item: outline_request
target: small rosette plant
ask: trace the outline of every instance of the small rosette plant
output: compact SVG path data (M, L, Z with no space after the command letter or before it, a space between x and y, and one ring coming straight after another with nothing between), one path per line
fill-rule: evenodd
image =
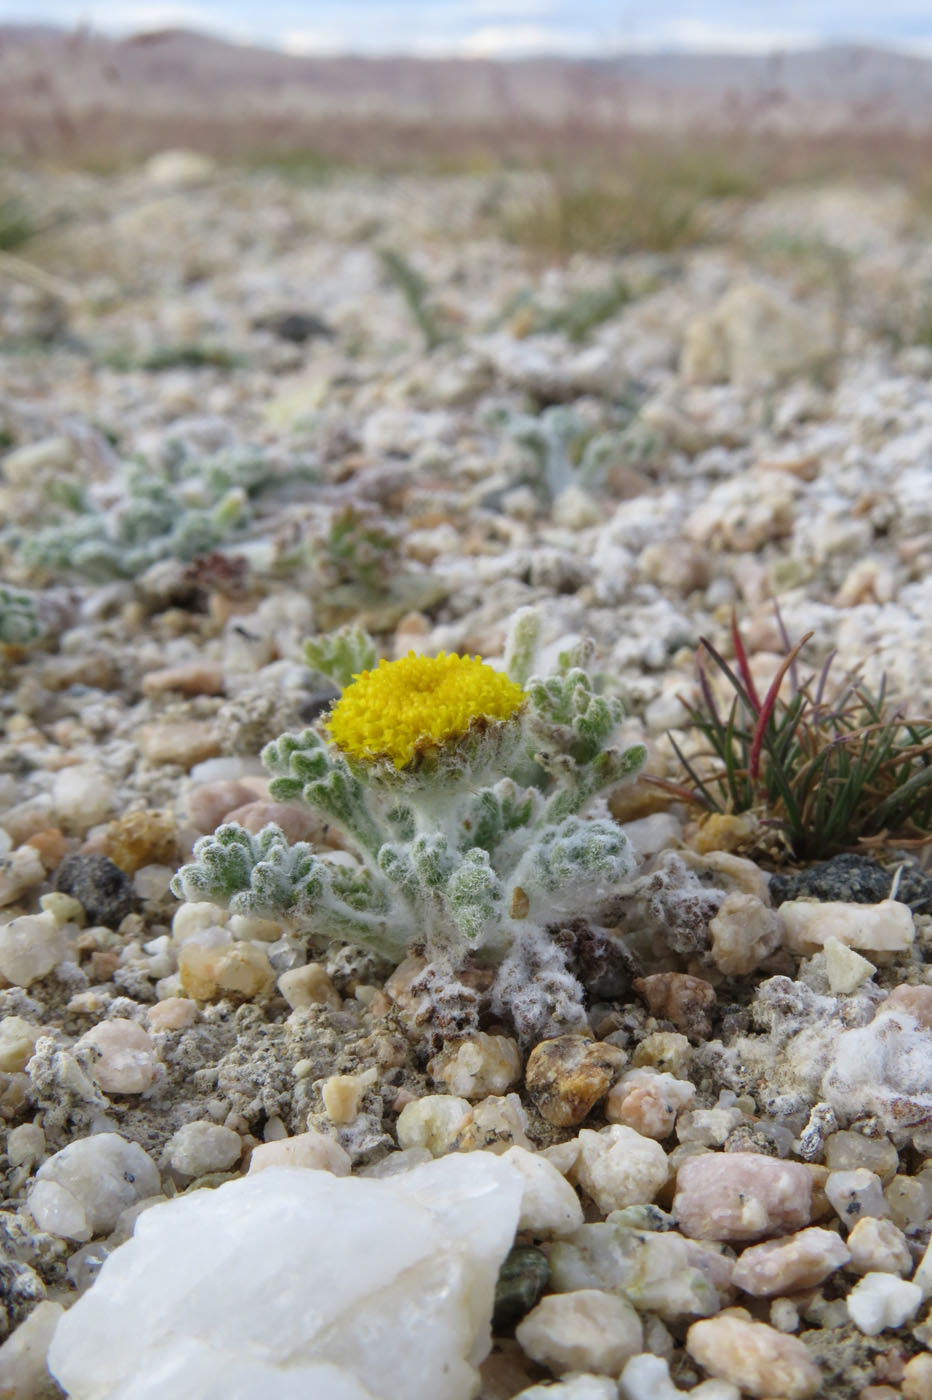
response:
M225 903L235 912L275 915L319 938L348 942L398 962L416 947L453 969L473 955L499 963L520 937L544 938L547 925L570 915L597 918L599 910L628 879L636 862L624 833L612 820L584 815L593 798L639 771L646 754L641 746L619 749L610 743L620 718L620 703L597 693L586 669L587 647L561 657L556 675L527 679L535 644L536 618L529 613L516 618L504 673L469 655L409 656L375 665L371 641L358 631L307 644L308 663L345 687L319 728L281 736L262 753L276 801L302 800L349 839L356 858L317 851L305 842L290 846L276 826L253 835L232 823L196 843L193 862L178 872L172 886L179 897Z

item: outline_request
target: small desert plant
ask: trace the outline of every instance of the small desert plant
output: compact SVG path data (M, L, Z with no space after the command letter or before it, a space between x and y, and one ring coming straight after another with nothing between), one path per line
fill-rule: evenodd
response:
M345 687L321 728L280 737L262 751L276 801L302 800L345 836L356 858L288 843L280 829L271 825L255 836L232 822L196 843L193 862L179 870L171 885L178 897L224 903L234 912L279 917L304 934L355 945L397 962L419 947L451 976L472 956L499 967L497 983L502 1005L521 1003L527 1023L553 1025L555 998L573 1024L581 1024L581 987L570 977L548 930L552 922L569 917L596 920L607 901L624 887L637 863L625 833L612 820L586 813L599 795L637 772L645 758L644 748L613 746L621 705L596 693L585 666L592 649L583 645L561 658L555 675L531 677L538 622L528 609L516 615L503 673L468 655L409 656L373 667L374 647L368 635L355 629L308 645L307 662ZM529 965L550 971L529 987Z
M0 644L17 647L30 645L41 637L44 631L44 626L39 614L36 595L4 584L0 582Z
M397 250L386 247L378 251L383 270L400 292L415 323L423 336L426 349L430 351L451 338L451 328L433 303L428 283L412 264Z
M694 786L680 786L660 780L668 790L710 813L755 813L765 829L776 829L795 858L819 860L868 839L932 840L932 722L911 719L887 702L885 680L874 694L851 672L837 688L830 685L831 653L818 673L800 680L797 659L811 632L791 646L784 630L785 655L762 700L758 692L737 622L732 618L732 636L736 671L704 637L697 660L700 694L698 703L683 701L690 723L706 739L709 748L688 759L671 734L671 744ZM734 694L726 713L720 709L703 662L703 654L710 659ZM787 699L780 694L786 676L791 680Z

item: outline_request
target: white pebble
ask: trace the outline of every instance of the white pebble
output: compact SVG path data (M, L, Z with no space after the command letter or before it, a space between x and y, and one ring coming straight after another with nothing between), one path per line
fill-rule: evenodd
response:
M37 849L29 845L21 845L0 861L0 907L11 905L44 881L46 877L45 867Z
M897 1329L916 1315L923 1300L923 1290L917 1283L901 1279L892 1273L867 1273L849 1294L846 1301L850 1319L864 1335L873 1336L888 1328Z
M39 1028L19 1016L8 1015L0 1019L0 1071L8 1073L22 1071L32 1056L36 1040L41 1033Z
M579 1156L573 1172L575 1179L604 1214L630 1205L650 1203L667 1181L669 1173L666 1154L658 1143L623 1125L612 1125L600 1131L584 1129L579 1132Z
M288 1166L327 1171L338 1177L349 1176L352 1159L342 1146L336 1141L315 1130L311 1129L294 1137L272 1141L258 1145L252 1151L248 1174L253 1175L269 1167Z
M515 1336L527 1356L550 1369L556 1375L577 1371L616 1376L629 1359L643 1347L643 1328L636 1310L626 1299L593 1288L569 1293L550 1295L543 1298L515 1329Z
M912 1269L912 1257L906 1236L891 1220L865 1216L857 1221L848 1236L847 1245L851 1255L850 1267L860 1275L874 1272L907 1275Z
M160 1192L159 1173L151 1159L139 1145L110 1131L77 1140L47 1159L38 1170L35 1183L28 1196L27 1205L40 1227L51 1233L83 1242L113 1229L121 1212L137 1201Z
M535 1385L518 1393L513 1400L618 1400L618 1387L612 1378L582 1374L568 1376L558 1382Z
M26 1164L33 1165L45 1155L46 1143L44 1131L39 1123L24 1123L10 1130L7 1139L7 1155L10 1166L15 1167Z
M428 1071L435 1082L454 1095L471 1100L502 1094L520 1080L522 1069L522 1059L517 1043L509 1037L477 1032L471 1036L446 1048L428 1063Z
M221 1172L229 1170L238 1162L242 1152L242 1137L232 1129L204 1120L197 1120L184 1125L175 1132L167 1144L168 1159L172 1168L183 1175L197 1178L211 1172Z
M825 968L830 990L835 995L847 995L855 991L862 983L870 978L876 970L873 964L853 949L843 944L836 937L829 937L824 944Z
M172 936L175 943L181 945L197 934L209 929L221 928L228 922L229 912L221 907L206 901L182 903L172 917Z
M44 912L37 915L24 915L0 926L0 973L13 985L26 987L45 976L65 958L69 945L67 932L63 931L52 913Z
M873 905L832 901L789 900L780 905L779 912L786 930L785 943L794 952L809 955L824 947L828 939L835 939L845 946L866 952L882 952L905 951L912 945L915 935L912 910L905 904L888 899Z
M59 825L83 836L91 827L104 821L111 812L114 798L113 786L101 768L95 763L83 763L74 766L63 768L56 774L52 789L52 798Z
M470 1104L466 1099L451 1095L427 1095L406 1105L399 1115L396 1126L399 1145L403 1148L426 1147L435 1158L448 1152L470 1109Z
M879 1176L865 1168L852 1169L830 1172L825 1182L824 1189L826 1195L843 1224L850 1230L857 1221L864 1217L888 1218L890 1213Z
M557 1237L570 1234L583 1223L583 1211L577 1195L554 1165L541 1156L515 1145L502 1154L503 1159L518 1169L524 1181L522 1196L519 1230L531 1232L535 1237Z
M45 1300L40 1302L0 1347L0 1395L17 1400L44 1400L49 1394L49 1376L46 1362L49 1346L64 1309L60 1303Z
M680 1400L684 1393L675 1386L669 1373L669 1365L666 1359L645 1352L633 1357L626 1365L620 1376L619 1387L620 1400ZM740 1390L725 1380L707 1380L690 1390L687 1395L698 1400L740 1400Z
M143 1093L153 1085L157 1076L158 1067L151 1038L142 1026L128 1019L115 1018L100 1023L82 1036L75 1045L75 1051L86 1051L85 1062L103 1093L132 1094Z

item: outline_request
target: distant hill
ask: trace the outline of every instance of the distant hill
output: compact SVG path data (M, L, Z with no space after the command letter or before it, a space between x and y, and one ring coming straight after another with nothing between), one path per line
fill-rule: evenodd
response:
M42 26L0 25L0 147L12 153L138 155L170 145L193 145L222 155L310 147L338 156L347 155L360 135L403 152L406 141L441 149L456 134L500 134L511 150L547 137L557 141L585 132L610 140L631 132L724 131L824 134L840 131L923 133L932 129L932 61L870 47L844 46L760 56L673 53L633 54L588 60L542 57L511 61L346 56L314 58L229 43L198 33L173 28L116 41L87 30L65 31Z

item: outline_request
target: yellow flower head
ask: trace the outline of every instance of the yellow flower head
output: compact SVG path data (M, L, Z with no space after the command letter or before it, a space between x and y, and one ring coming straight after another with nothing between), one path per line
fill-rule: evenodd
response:
M521 686L475 657L441 653L435 658L410 654L392 663L382 659L375 670L363 670L343 692L331 713L327 727L333 742L351 758L373 761L389 758L397 770L405 767L422 751L460 738L484 721L510 719L521 707L525 697Z

